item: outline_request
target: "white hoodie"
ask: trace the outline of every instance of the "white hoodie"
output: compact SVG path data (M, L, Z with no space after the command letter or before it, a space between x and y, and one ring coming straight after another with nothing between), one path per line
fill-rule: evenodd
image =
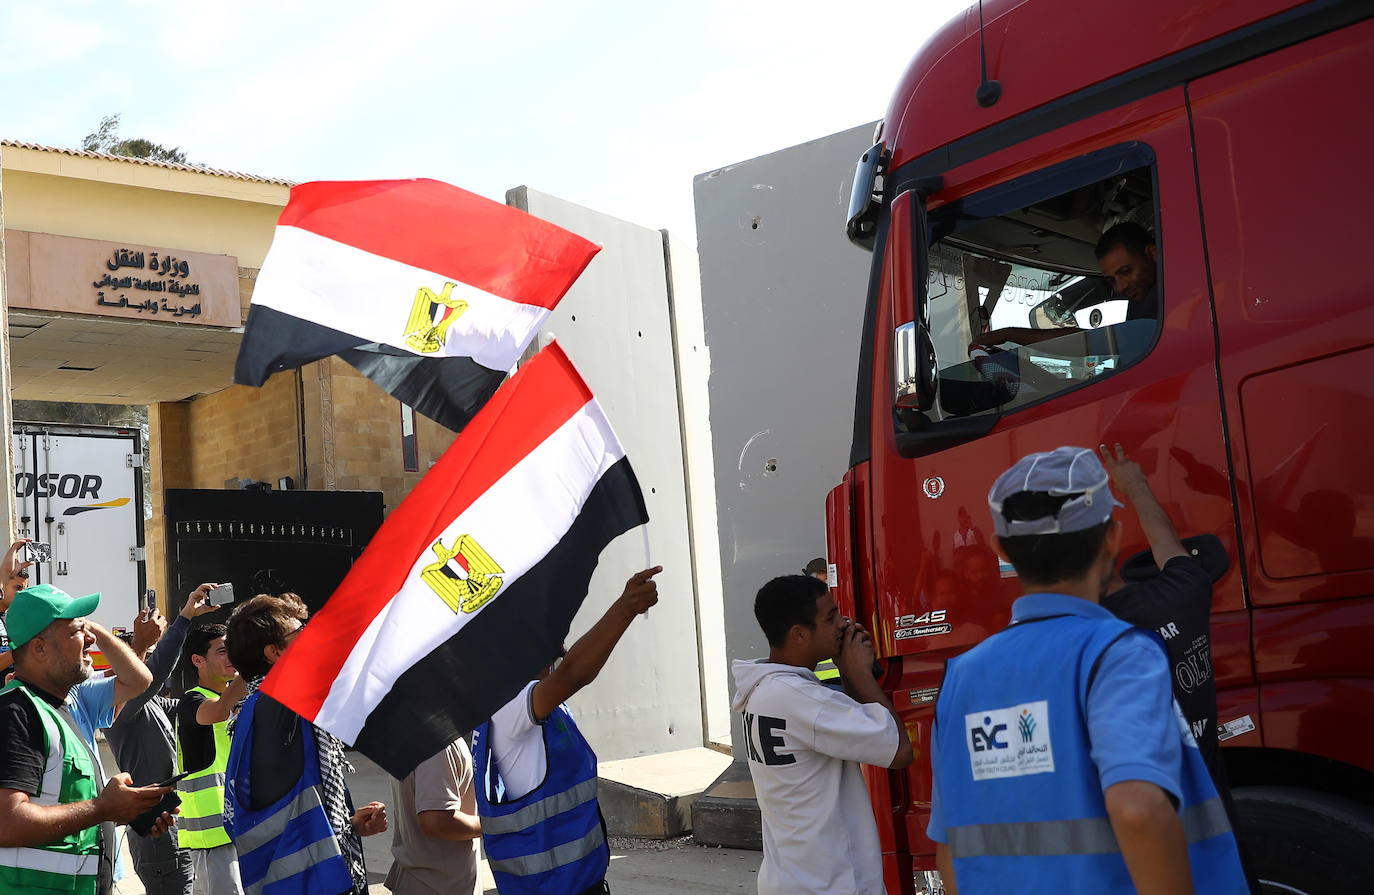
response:
M758 878L761 895L886 895L882 879L881 850L871 805L858 762L888 767L899 748L899 732L892 714L881 704L861 704L842 693L823 686L810 669L758 659L733 662L736 691L731 710L743 712L747 757L762 817L764 857Z

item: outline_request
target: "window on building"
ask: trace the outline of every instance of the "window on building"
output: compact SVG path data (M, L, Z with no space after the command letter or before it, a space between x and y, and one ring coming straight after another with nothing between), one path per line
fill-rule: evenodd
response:
M420 468L417 434L416 417L414 408L402 403L401 408L401 442L403 462L403 469L408 472L419 472Z

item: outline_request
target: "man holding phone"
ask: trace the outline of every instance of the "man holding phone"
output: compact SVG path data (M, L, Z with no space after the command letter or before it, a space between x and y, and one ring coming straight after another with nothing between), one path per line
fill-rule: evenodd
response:
M121 770L128 771L136 785L149 785L172 778L176 771L176 738L172 720L179 700L160 695L180 659L193 619L214 609L208 602L208 593L214 585L206 583L190 594L177 618L167 627L150 599L134 623L134 650L141 658L151 649L145 660L154 680L150 686L123 707L105 734ZM176 828L157 838L132 830L128 840L134 868L149 895L191 895L194 873L191 854L179 842Z
M189 636L186 651L197 672L198 685L185 693L176 709L178 769L188 775L176 785L182 800L179 842L191 852L195 870L195 895L243 895L237 853L224 826L224 785L230 747L228 721L234 707L247 696L247 685L228 658L225 642L226 626L214 623L196 628ZM210 590L206 601L214 605L217 594L223 598L226 585Z
M85 620L99 603L99 593L75 598L47 584L20 590L6 616L15 652L16 679L0 692L0 892L14 892L60 889L80 895L101 895L113 888L114 823L126 823L158 804L170 790L162 787L133 787L128 774L118 774L107 781L93 750L80 732L66 700L72 688L91 677L91 651L96 641ZM165 813L155 817L153 835L164 834L172 819Z
M11 544L0 563L0 615L0 684L3 684L3 676L11 670L13 665L10 640L3 619L3 613L7 611L17 592L27 584L28 568L32 563L27 556L27 548L30 543L30 539L20 539Z

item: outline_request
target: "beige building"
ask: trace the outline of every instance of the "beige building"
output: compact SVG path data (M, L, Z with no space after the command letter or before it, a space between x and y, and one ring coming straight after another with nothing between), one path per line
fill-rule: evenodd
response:
M170 594L161 521L162 493L166 488L222 488L232 477L274 483L289 476L298 489L381 491L388 509L397 504L453 439L453 433L408 410L336 357L274 376L262 389L232 385L233 367L253 288L291 184L279 179L0 140L0 268L4 273L0 295L9 325L0 346L0 384L6 391L2 423L10 428L12 400L134 405L148 407L150 512L145 528L148 584L165 599ZM403 456L403 423L417 449ZM5 518L13 520L12 489L6 489Z

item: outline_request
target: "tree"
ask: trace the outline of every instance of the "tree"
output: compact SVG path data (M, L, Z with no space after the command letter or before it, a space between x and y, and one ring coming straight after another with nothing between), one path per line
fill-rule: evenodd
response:
M96 130L84 137L81 146L84 151L91 151L126 157L181 164L195 164L187 161L186 153L179 147L168 147L143 138L127 138L121 139L118 133L121 115L116 114L102 118Z

